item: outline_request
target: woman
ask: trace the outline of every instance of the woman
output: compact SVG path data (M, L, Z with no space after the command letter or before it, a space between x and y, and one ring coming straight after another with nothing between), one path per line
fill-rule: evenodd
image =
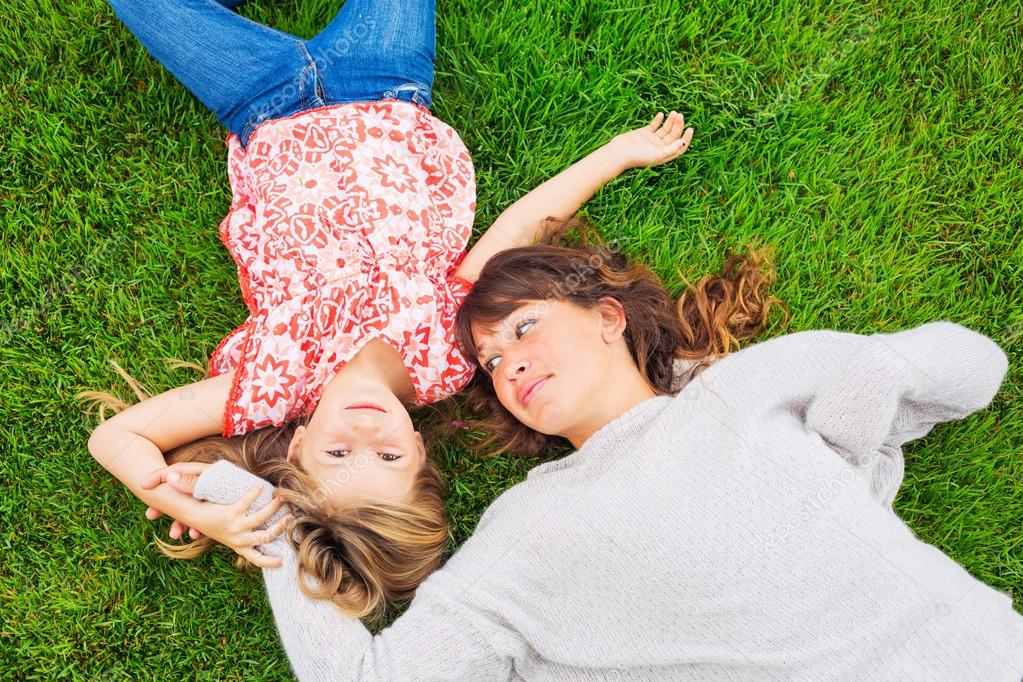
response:
M233 202L220 228L221 238L237 265L241 292L250 314L213 352L205 379L149 398L133 381L141 402L130 407L103 394L84 394L120 411L93 432L88 447L97 460L150 507L150 518L164 512L176 519L171 537L207 535L195 546L166 551L192 557L217 539L260 567L277 563L254 549L252 525L229 525L229 519L165 487L146 487L148 475L171 461L229 459L276 483L293 509L301 570L319 581L315 595L330 599L352 616L379 614L388 600L406 599L438 564L448 542L443 501L443 481L409 415L408 408L440 400L463 388L473 370L454 344L454 314L486 259L503 248L530 243L541 233L544 215L572 215L602 184L628 168L666 163L686 151L693 131L675 111L616 138L510 206L466 254L475 207L475 184L470 156L455 130L429 113L434 70L435 12L433 0L348 0L325 29L307 41L246 20L215 0L110 0L116 12L151 54L217 115L226 128Z
M701 280L675 305L649 272L616 255L595 258L595 250L533 247L506 251L489 261L460 311L459 332L464 350L485 372L478 390L500 403L505 439L515 430L522 450L534 449L550 438L566 438L578 451L537 467L489 506L471 539L421 586L406 613L374 638L359 622L300 597L294 583L293 557L280 539L267 550L282 553L286 569L263 571L281 637L299 679L531 679L567 680L628 679L954 679L1019 680L1023 673L1023 621L1008 596L980 583L946 555L918 539L891 509L904 470L900 446L942 421L964 417L990 403L1007 369L1006 356L992 340L958 325L943 321L892 334L860 335L821 330L790 334L726 354L737 339L761 327L771 305L759 256L729 261L724 277ZM207 469L193 492L203 499L230 503L255 479L222 462Z

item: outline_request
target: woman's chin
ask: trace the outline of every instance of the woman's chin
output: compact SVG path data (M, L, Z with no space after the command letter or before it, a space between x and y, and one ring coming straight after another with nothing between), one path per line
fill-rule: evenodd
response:
M565 429L563 424L550 413L550 410L545 410L531 416L530 422L523 421L524 424L533 430L547 436L557 437L561 436Z

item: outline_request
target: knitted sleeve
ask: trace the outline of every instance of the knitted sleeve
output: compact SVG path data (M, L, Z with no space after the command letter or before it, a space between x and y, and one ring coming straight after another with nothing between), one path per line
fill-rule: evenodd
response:
M297 582L298 558L293 546L282 536L261 550L283 558L283 567L263 570L264 581L280 637L296 677L300 680L485 680L508 679L510 672L509 659L497 655L488 643L476 621L462 605L437 597L417 595L405 613L374 638L358 619L345 615L329 601L312 599L303 593ZM269 483L224 460L208 468L198 480L194 493L197 498L223 504L230 503L258 484L264 485L264 492L249 511L255 511L270 501L273 488Z
M901 332L858 337L859 343L850 343L844 361L821 380L805 413L805 423L854 465L871 470L873 493L881 503L890 508L903 478L904 468L901 446L906 442L924 436L938 423L962 418L988 405L996 393L1007 371L1007 357L999 346L983 335L952 322L934 322Z
M743 390L732 394L731 402L744 412L771 419L776 412L784 412L799 420L807 431L815 433L847 462L870 476L873 495L890 509L905 472L901 444L927 434L935 424L965 417L989 404L1004 378L1008 365L1005 353L989 338L955 323L939 321L896 333L865 335L827 330L798 332L761 342L733 355L733 361L718 360L679 394L684 398L687 391L739 385Z

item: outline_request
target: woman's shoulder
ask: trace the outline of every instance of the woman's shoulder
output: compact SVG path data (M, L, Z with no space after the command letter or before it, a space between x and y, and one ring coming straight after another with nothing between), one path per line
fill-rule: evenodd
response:
M683 359L676 360L674 370L674 382L676 390L681 390L693 379L699 376L723 378L740 373L747 382L761 376L774 376L777 370L792 362L813 362L817 352L841 346L847 347L851 350L862 345L869 337L853 333L822 329L792 332L761 340L708 362Z

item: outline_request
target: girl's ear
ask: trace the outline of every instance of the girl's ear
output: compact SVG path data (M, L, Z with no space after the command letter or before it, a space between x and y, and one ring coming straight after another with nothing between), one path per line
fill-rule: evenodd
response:
M601 319L601 329L604 342L610 344L618 341L623 336L627 326L625 311L621 303L613 297L607 296L601 298L596 307Z
M415 437L417 444L418 451L422 459L425 459L426 455L426 450L424 440L420 432L416 430Z
M296 429L288 448L287 461L292 462L297 461L301 452L301 444L304 436L305 426L298 426Z

